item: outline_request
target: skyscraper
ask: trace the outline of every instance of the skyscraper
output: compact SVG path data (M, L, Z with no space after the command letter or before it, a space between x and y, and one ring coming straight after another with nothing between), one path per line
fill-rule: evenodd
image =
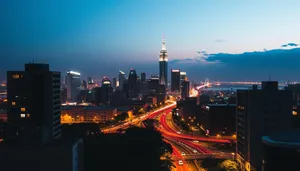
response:
M174 92L180 92L180 70L176 69L172 69L171 72L171 91Z
M138 85L138 80L137 76L136 71L135 69L131 69L129 73L128 80L129 96L129 97L133 97L136 96L138 92L137 93L138 89L137 91Z
M67 100L73 101L77 101L78 96L80 92L80 88L81 84L80 77L81 74L79 72L71 71L67 71Z
M141 74L141 81L142 83L146 82L146 74L147 73L143 72Z
M92 77L88 77L87 82L88 80L88 84L93 84L94 82L94 81Z
M185 73L187 72L180 72L180 82L183 82L185 79L187 74Z
M123 87L123 86L125 78L125 73L123 71L119 70L119 87L122 91Z
M181 84L181 97L184 101L188 96L189 98L190 88L190 83L187 79L186 77L185 79Z
M87 81L85 80L82 81L82 86L83 90L86 90L87 88Z
M272 135L278 133L282 131L289 130L291 126L292 110L292 92L285 90L278 90L278 82L268 81L270 82L262 82L262 90L258 89L256 85L253 86L253 90L237 90L237 113L236 117L237 139L237 143L236 151L237 149L237 154L236 158L240 165L242 170L255 170L260 171L262 168L262 137Z
M111 82L108 77L103 77L101 89L101 96L100 100L101 98L101 103L104 104L109 104L110 100L110 98L109 98L113 91L113 89L111 85Z
M153 76L153 74L148 82L148 89L152 91L155 91L159 85L159 77L157 76Z
M168 78L168 58L165 42L164 38L162 41L162 48L160 52L159 63L159 80L161 85L165 85L167 87L168 80L167 76Z
M112 87L115 89L117 86L117 79L118 78L114 77L112 83Z
M31 64L25 64L25 71L7 71L7 87L8 109L8 122L10 129L10 136L17 139L25 141L48 142L61 136L60 121L60 72L55 72L49 71L49 64Z

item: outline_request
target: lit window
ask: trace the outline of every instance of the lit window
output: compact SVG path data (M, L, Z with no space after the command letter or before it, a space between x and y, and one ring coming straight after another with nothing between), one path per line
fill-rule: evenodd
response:
M30 114L26 114L26 117L30 117Z
M21 108L21 112L25 112L26 110L26 108Z
M15 106L17 104L14 102L12 102L12 105Z
M25 118L25 114L21 114L21 116L20 114L21 118Z
M297 115L297 111L292 111L293 116L294 115Z
M12 75L12 78L17 79L21 78L20 77L20 75L19 74L16 74Z

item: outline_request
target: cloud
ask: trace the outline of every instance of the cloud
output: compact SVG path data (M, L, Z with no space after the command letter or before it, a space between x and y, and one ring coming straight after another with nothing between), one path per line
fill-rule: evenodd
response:
M275 80L293 80L298 81L300 69L298 65L300 62L300 48L295 48L291 49L279 49L269 50L265 49L264 51L247 52L239 54L217 53L219 54L208 54L204 57L196 57L193 64L191 65L185 60L187 59L178 60L170 65L174 66L176 68L183 68L188 74L191 78L196 79L200 79L209 78L213 80L228 81L235 81L252 80L256 81L267 80L269 75ZM190 57L187 61L193 61ZM186 65L181 65L184 63Z
M289 44L284 44L280 47L294 47L299 46L299 44L293 43L287 43Z
M221 43L226 41L222 39L221 39L216 39L215 42Z

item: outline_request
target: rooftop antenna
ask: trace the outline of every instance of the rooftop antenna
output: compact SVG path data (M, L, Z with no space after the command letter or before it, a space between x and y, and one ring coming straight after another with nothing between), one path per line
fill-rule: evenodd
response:
M271 80L271 78L269 74L269 83Z
M34 64L34 57L32 63Z

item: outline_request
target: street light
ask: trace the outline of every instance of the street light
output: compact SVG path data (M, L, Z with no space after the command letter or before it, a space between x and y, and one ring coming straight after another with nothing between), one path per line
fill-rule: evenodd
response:
M233 151L231 154L232 156L233 161L235 158L235 153Z

